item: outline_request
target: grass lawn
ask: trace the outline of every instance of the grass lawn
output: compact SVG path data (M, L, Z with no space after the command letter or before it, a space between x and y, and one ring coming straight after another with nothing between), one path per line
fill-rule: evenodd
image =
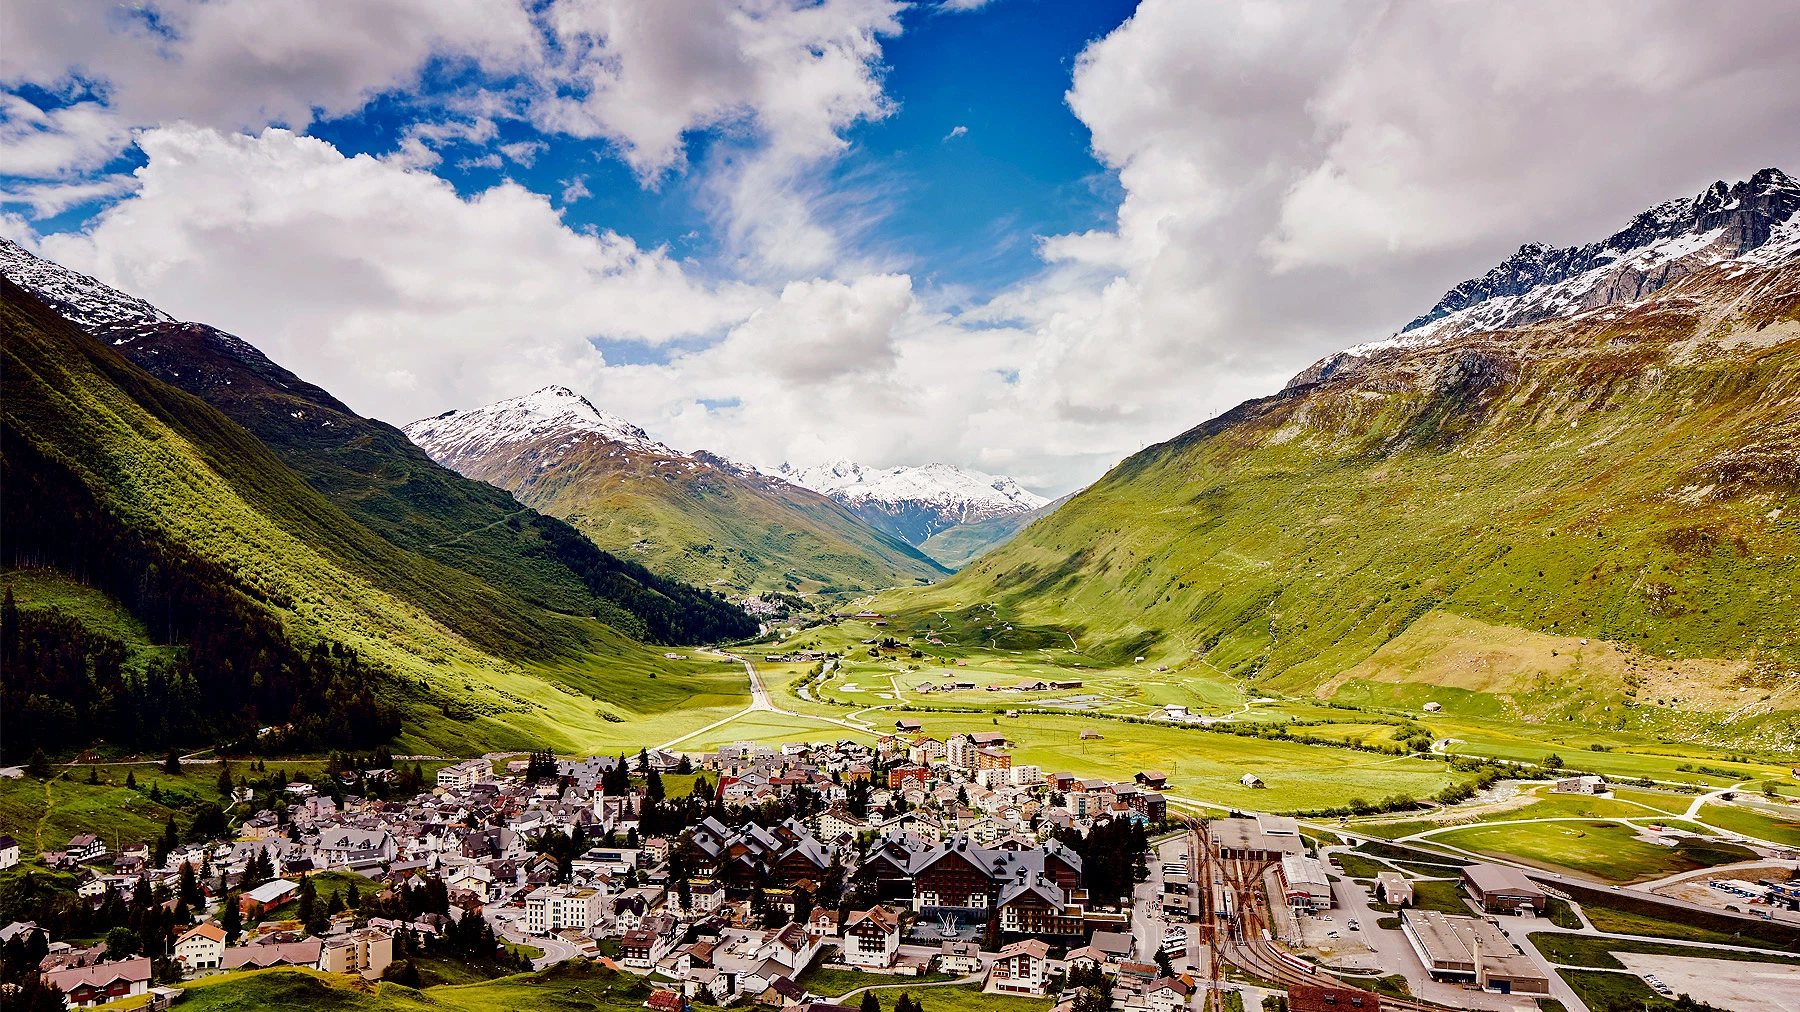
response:
M1709 803L1703 806L1699 814L1700 820L1717 827L1759 839L1800 848L1800 818L1782 818L1740 806Z
M329 871L317 873L310 876L316 892L316 900L323 910L332 896L345 894L353 882L362 898L371 896L380 891L381 887L359 875L348 872ZM294 900L266 913L259 919L273 921L297 919L298 901Z
M1513 858L1524 863L1551 870L1568 870L1609 882L1641 881L1675 873L1754 857L1741 847L1730 847L1685 840L1677 847L1663 847L1637 840L1633 829L1614 822L1550 822L1467 827L1436 835L1433 840L1475 852Z
M915 984L954 980L955 976L936 973L911 978L849 970L829 969L815 966L795 981L816 994L829 997L836 997L865 987Z
M1613 787L1612 792L1616 800L1631 802L1671 814L1684 814L1690 806L1694 797L1669 791L1622 787Z
M1596 930L1620 934L1633 934L1697 942L1729 944L1746 944L1767 947L1772 943L1743 938L1727 933L1685 923L1667 920L1640 913L1584 902L1581 910Z
M1558 972L1592 1012L1662 1012L1676 1008L1673 1000L1662 998L1635 974L1594 970L1559 969Z
M346 976L283 968L209 977L184 985L183 1008L189 1012L297 1012L315 1010L334 1012L555 1012L577 1009L619 1012L641 1009L652 988L634 976L608 971L585 961L572 961L539 973L516 975L493 980L432 986L419 991L389 983L371 984Z
M1414 881L1414 906L1421 909L1435 910L1454 915L1473 916L1473 909L1465 902L1460 883L1449 881Z
M1372 878L1381 872L1391 870L1388 866L1370 858L1351 853L1339 853L1332 855L1346 873L1355 878Z
M1709 948L1549 932L1533 932L1529 937L1540 952L1553 962L1565 965L1609 969L1624 969L1625 965L1611 954L1618 952L1657 955L1679 956L1800 965L1800 956L1784 956L1719 948Z
M910 993L916 1002L927 1012L1046 1012L1052 1006L1050 1001L1007 995L983 994L978 987L970 985L929 987L910 990L904 987L875 991L884 1012L892 1012L901 993Z
M1558 927L1574 930L1581 930L1584 926L1582 921L1568 902L1558 897L1552 896L1547 898L1545 917Z

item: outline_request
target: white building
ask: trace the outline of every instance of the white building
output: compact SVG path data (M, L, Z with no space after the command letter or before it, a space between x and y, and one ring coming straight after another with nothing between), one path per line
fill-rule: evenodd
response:
M226 935L223 929L212 923L204 923L194 927L178 938L174 948L174 956L188 972L205 969L216 969L222 965L225 948Z
M474 784L493 777L493 769L491 761L477 758L457 763L439 770L436 780L437 787L449 789L465 789Z
M958 734L951 737L946 744L946 759L949 765L961 769L971 769L975 767L977 748L972 739L965 734Z
M0 834L0 871L18 865L21 857L19 844L11 835Z
M851 911L843 928L843 953L845 962L855 966L886 968L892 965L900 944L900 926L898 914L884 907L878 906L865 911Z
M1045 782L1045 777L1040 767L1035 765L1015 765L1006 771L1008 775L1007 782L1015 786L1029 786Z
M1287 900L1290 906L1299 909L1317 910L1331 908L1332 899L1328 875L1322 863L1317 858L1301 855L1287 854L1281 858L1281 874Z
M587 932L601 919L602 895L597 889L542 886L525 897L527 929L530 934L541 936L568 929Z

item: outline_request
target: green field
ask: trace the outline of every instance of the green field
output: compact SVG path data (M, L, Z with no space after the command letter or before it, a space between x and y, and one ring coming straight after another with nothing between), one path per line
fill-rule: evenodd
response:
M1659 995L1635 974L1598 970L1558 969L1559 973L1592 1012L1663 1012L1677 1008L1674 1002Z
M1800 847L1800 816L1784 818L1735 805L1708 803L1702 807L1698 818L1711 825L1747 836L1792 847Z
M1435 834L1432 840L1478 853L1508 858L1549 870L1566 870L1604 881L1621 883L1647 880L1670 874L1754 857L1742 848L1684 842L1675 848L1663 847L1637 840L1633 829L1615 822L1564 821L1476 826Z
M1719 947L1704 948L1555 932L1533 932L1529 937L1536 948L1549 960L1563 965L1607 969L1625 969L1625 965L1611 955L1618 952L1800 965L1800 956L1784 956Z

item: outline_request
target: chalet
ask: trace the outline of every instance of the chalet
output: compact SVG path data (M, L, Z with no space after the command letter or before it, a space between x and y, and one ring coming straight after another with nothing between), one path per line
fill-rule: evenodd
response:
M645 1006L655 1012L681 1012L687 1004L681 992L670 990L657 989L653 991L649 998L645 1002Z
M973 941L947 940L941 944L939 958L939 972L961 976L978 973L981 968L980 949Z
M923 721L916 718L899 718L895 724L897 731L907 734L916 734L923 731Z
M76 862L84 862L97 859L105 855L106 847L104 843L97 835L90 833L83 833L70 838L66 851L69 859Z
M1117 931L1095 931L1090 938L1090 948L1101 954L1100 966L1104 970L1115 973L1120 965L1132 957L1134 946L1133 936L1129 932Z
M1135 783L1153 790L1162 790L1166 787L1168 776L1166 772L1159 770L1145 770L1137 773L1134 778Z
M152 971L152 960L146 956L128 959L50 972L42 976L45 983L61 989L66 1003L72 1007L89 1007L148 992Z
M1257 775L1247 773L1240 778L1240 782L1243 787L1254 789L1266 789L1266 784Z
M1047 956L1050 948L1043 942L1033 938L1004 946L994 961L990 973L990 983L998 991L1041 997L1045 995L1049 977Z
M899 948L901 934L899 916L887 907L877 906L865 911L852 911L845 921L842 946L845 962L860 967L888 968L892 965Z
M20 861L21 856L19 844L10 834L0 834L0 871L16 866Z
M958 833L917 859L912 870L914 880L913 905L916 910L939 906L993 910L998 904L1002 890L1018 881L1022 870L1030 883L1039 875L1067 894L1080 888L1082 862L1080 856L1054 840L1033 851L1010 851L977 846L968 834Z
M1033 872L1021 866L1018 875L1002 888L997 903L1001 929L1022 934L1078 937L1083 933L1086 895L1084 890L1066 891L1040 871Z
M1195 989L1192 979L1184 975L1161 978L1153 982L1145 989L1144 994L1150 1012L1174 1012L1178 1009L1188 1009L1190 999Z
M790 923L781 928L771 929L764 934L756 950L755 958L767 962L772 961L786 968L788 977L797 976L809 966L821 947L822 939L810 935L801 924Z
M834 840L843 835L855 836L868 828L868 824L863 820L850 813L846 807L834 806L819 816L818 823L820 833L825 840Z

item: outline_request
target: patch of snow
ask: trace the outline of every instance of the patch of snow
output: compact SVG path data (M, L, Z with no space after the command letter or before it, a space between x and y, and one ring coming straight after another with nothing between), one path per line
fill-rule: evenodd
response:
M598 436L631 449L676 457L685 456L650 438L644 430L621 417L598 408L565 386L551 385L531 393L467 411L452 411L408 424L402 431L438 462L484 458L505 445L532 443L550 437L567 436L559 450L581 442L585 436Z
M811 467L799 467L784 463L775 473L786 480L847 504L872 502L887 505L917 504L958 513L963 522L1034 510L1048 503L1048 499L1020 486L1015 479L942 463L875 469L844 459Z

